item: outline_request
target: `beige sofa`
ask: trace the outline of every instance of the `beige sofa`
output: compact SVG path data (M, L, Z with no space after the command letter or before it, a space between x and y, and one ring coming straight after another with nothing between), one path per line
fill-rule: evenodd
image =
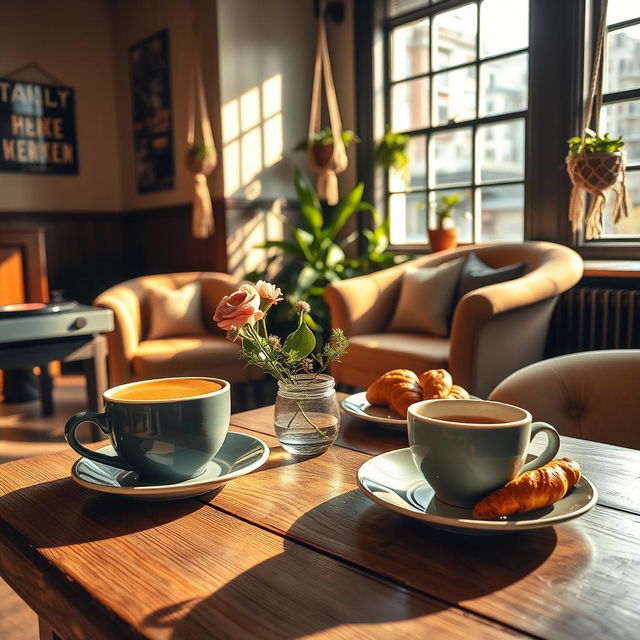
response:
M175 376L206 376L221 377L233 383L261 379L262 375L257 369L244 366L238 357L238 345L225 339L225 333L218 329L212 319L219 300L237 289L241 282L225 273L190 272L147 276L133 279L117 285L100 294L93 303L97 306L112 309L115 317L115 330L107 335L109 351L108 357L110 381L112 386L135 380ZM147 339L150 313L148 292L150 287L177 289L196 280L200 282L202 314L202 322L207 331L206 335L181 336L151 340Z
M478 245L433 254L378 272L334 283L326 287L325 298L330 308L332 326L343 328L350 341L349 353L331 370L337 381L359 387L366 387L382 373L395 368L409 368L419 373L430 368L448 368L455 382L479 397L486 397L495 386L512 372L542 358L549 322L558 295L576 284L582 276L583 262L576 252L563 246L545 242L526 242L518 244ZM528 264L525 275L514 280L477 289L464 296L455 308L450 337L438 337L422 333L391 333L387 329L399 296L403 272L410 266L435 266L471 252L475 251L479 258L492 267L497 268L524 261Z
M591 440L640 449L640 394L638 390L638 375L640 371L640 350L603 350L566 355L536 363L514 373L501 383L490 395L490 399L520 406L531 412L534 419L551 423L561 434Z

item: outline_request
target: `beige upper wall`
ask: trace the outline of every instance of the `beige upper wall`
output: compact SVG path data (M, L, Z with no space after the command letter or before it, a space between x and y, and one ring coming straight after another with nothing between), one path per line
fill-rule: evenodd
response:
M61 82L75 89L79 176L36 175L0 172L0 211L116 211L121 209L120 187L114 96L113 65L108 0L67 0L55 2L48 0L3 0L0 6L0 76L31 62L39 63ZM26 71L18 78L27 81L49 82L35 71Z
M306 167L305 154L291 150L307 134L317 29L313 0L218 0L218 11L225 197L255 199L256 198L295 197L292 180L295 165ZM346 0L346 21L340 25L329 24L329 36L336 88L339 98L344 126L352 129L354 125L352 16L351 1ZM351 168L341 179L343 189L353 183L355 174L355 159L350 151Z

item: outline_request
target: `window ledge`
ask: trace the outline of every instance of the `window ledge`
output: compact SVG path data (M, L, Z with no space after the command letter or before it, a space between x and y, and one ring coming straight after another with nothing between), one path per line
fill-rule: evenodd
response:
M593 277L619 277L636 278L640 277L640 260L584 260L584 276Z

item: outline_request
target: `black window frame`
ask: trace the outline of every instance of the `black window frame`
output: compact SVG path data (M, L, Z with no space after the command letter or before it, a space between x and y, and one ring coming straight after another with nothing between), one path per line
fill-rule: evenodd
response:
M586 259L640 260L640 242L606 239L587 243L571 231L568 214L571 185L565 167L568 138L574 136L581 126L583 107L592 57L593 35L601 6L601 0L531 0L529 23L529 67L528 112L525 136L525 240L551 241L572 247ZM354 0L354 28L356 59L356 107L359 131L362 141L358 149L358 178L365 182L365 196L384 212L387 208L382 198L384 173L374 165L373 152L375 142L383 133L384 125L379 116L381 107L388 113L387 105L381 104L381 88L384 81L380 70L388 68L388 54L384 46L385 0ZM438 12L466 4L468 0L433 0L428 9ZM427 253L429 248L425 245L412 247L403 245L392 250L400 252ZM404 23L419 18L425 14L424 8L401 15Z

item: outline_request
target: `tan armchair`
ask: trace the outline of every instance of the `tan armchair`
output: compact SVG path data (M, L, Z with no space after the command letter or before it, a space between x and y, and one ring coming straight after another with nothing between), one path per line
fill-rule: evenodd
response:
M115 330L107 335L109 351L108 355L110 382L112 386L135 380L174 376L217 376L232 382L244 382L261 378L260 372L253 368L245 367L238 357L238 345L225 340L225 333L218 329L212 319L219 300L237 289L240 282L227 274L219 273L193 272L139 277L119 284L99 295L94 302L96 306L112 309L115 317ZM147 340L150 314L148 295L149 288L153 286L169 289L177 289L196 280L201 284L202 320L207 335L182 336Z
M366 388L379 374L394 368L407 368L419 372L433 368L447 368L452 374L454 381L479 397L486 397L497 384L512 372L543 357L546 336L551 315L558 295L578 283L583 271L582 259L572 250L560 245L544 242L526 242L519 244L480 245L436 253L378 272L334 283L326 287L325 298L330 308L332 326L343 328L350 341L349 353L331 370L338 382ZM466 254L473 250L487 265L497 268L523 261L527 263L527 272L521 278L472 290L460 300L454 312L450 336L445 338L419 333L390 333L387 329L400 293L402 275L409 266L435 266Z
M501 383L490 395L490 399L520 406L530 411L534 419L548 422L564 435L640 449L640 397L637 380L640 369L640 350L602 350L561 356L536 363L514 373Z

